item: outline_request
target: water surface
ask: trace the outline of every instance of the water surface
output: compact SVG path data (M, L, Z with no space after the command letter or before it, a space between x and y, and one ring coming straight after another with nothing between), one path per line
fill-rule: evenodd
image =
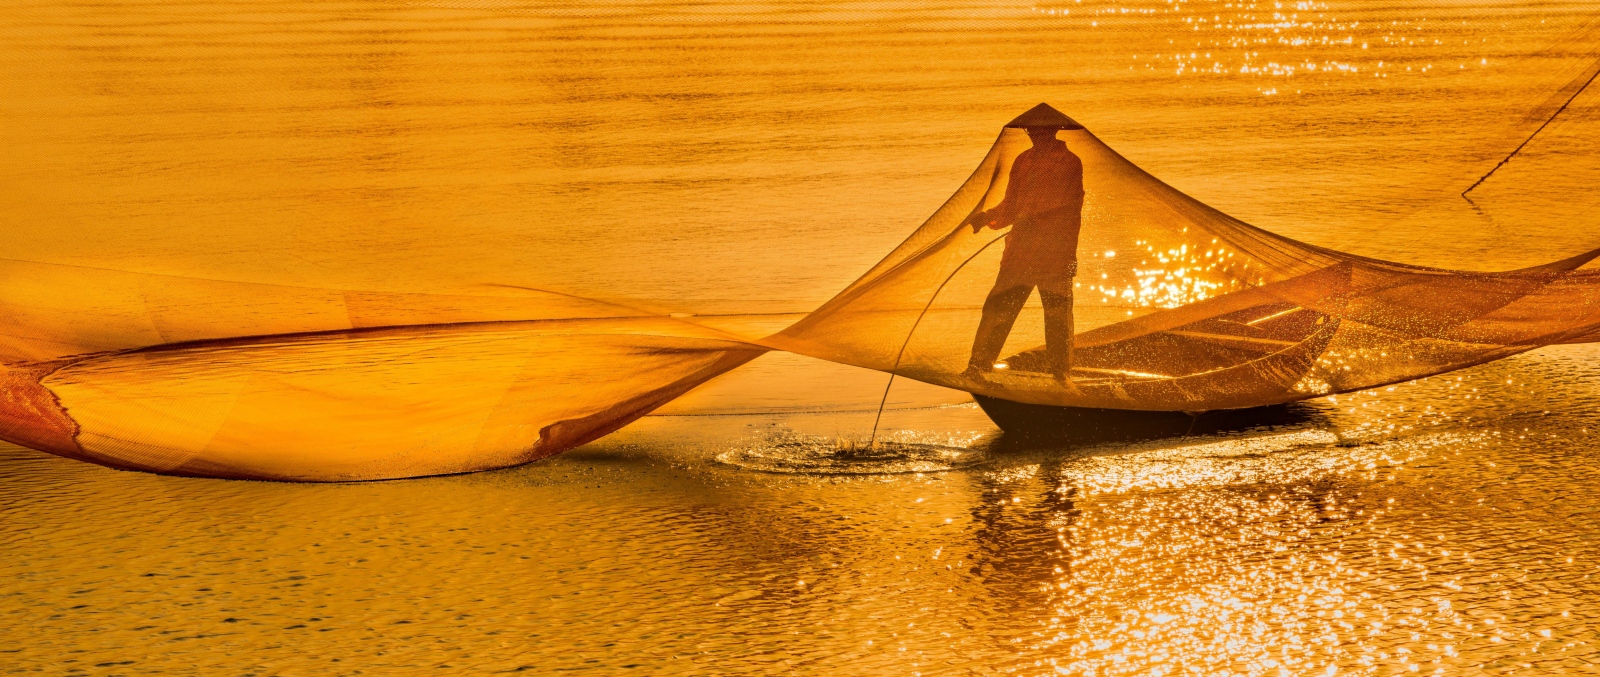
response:
M1595 92L1586 94L1468 203L1454 195L1525 138L1525 114L1582 69L1585 5L1167 2L942 5L918 12L844 4L749 7L661 3L579 10L530 2L443 2L10 4L5 10L2 191L3 257L235 280L420 291L515 283L714 312L804 313L861 273L940 204L978 162L1002 122L1041 100L1055 104L1155 175L1246 221L1322 245L1411 263L1478 269L1516 268L1570 255L1595 220ZM870 429L885 376L783 354L765 356L613 436L550 460L497 472L393 482L319 486L172 478L118 471L0 446L0 667L21 674L484 674L498 671L699 674L1545 674L1594 670L1600 638L1594 485L1600 348L1568 345L1394 388L1317 400L1251 428L1134 443L1038 445L1002 436L963 394L896 382L882 428L892 440L963 447L984 460L946 472L843 475L768 473L716 461L721 455L799 436L859 438Z

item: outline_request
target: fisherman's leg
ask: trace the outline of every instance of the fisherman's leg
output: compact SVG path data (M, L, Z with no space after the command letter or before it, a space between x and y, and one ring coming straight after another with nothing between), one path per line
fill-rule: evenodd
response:
M1065 290L1040 290L1044 313L1046 349L1052 373L1065 377L1070 376L1073 360L1074 335L1073 298L1072 288L1068 285Z
M998 283L985 300L979 326L975 336L968 371L988 372L992 369L1016 320L1032 291L1032 286L1013 286L1001 287Z

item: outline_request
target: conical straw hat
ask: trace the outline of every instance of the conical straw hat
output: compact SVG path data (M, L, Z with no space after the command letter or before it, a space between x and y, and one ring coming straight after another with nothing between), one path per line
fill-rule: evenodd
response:
M1074 130L1085 128L1078 123L1059 111L1045 103L1040 103L1014 119L1005 126L1012 128L1049 128Z

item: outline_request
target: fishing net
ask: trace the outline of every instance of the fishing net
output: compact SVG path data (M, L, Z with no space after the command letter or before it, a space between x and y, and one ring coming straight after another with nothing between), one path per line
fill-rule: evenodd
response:
M109 466L183 475L309 481L378 479L482 470L545 457L598 438L767 350L785 350L1011 401L1075 407L1184 411L1255 407L1368 388L1457 369L1548 345L1600 340L1600 271L1585 267L1600 249L1544 265L1506 272L1460 272L1378 261L1288 239L1236 220L1156 180L1062 113L1042 104L1006 126L975 172L936 213L877 265L816 311L773 334L769 318L689 315L660 308L509 287L459 294L375 292L223 281L21 261L0 261L0 439Z
M521 463L585 443L618 428L694 387L765 352L720 330L629 307L534 290L510 290L497 296L356 292L185 278L3 260L0 266L0 438L58 454L117 467L184 475L314 481L400 477L472 471Z
M1600 272L1579 269L1600 254L1598 249L1542 266L1500 273L1447 271L1359 257L1277 236L1228 216L1166 185L1123 158L1076 122L1043 104L1007 126L977 171L946 204L896 250L825 306L765 342L772 346L1012 401L1066 406L1171 411L1254 407L1377 386L1465 367L1549 344L1590 340L1600 316Z

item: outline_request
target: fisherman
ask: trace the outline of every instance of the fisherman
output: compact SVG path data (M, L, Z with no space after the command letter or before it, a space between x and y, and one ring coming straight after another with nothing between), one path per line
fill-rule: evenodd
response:
M974 234L984 228L1000 229L1009 226L997 279L984 304L965 378L986 383L1013 325L1035 287L1039 289L1043 307L1048 368L1055 378L1071 388L1073 337L1073 288L1077 267L1076 253L1084 198L1082 162L1057 135L1059 130L1079 128L1071 119L1041 104L1051 115L1042 114L1038 107L1007 126L1025 127L1033 146L1019 155L1013 163L1004 198L995 208L975 212L962 223L972 226ZM1030 117L1047 125L1025 126Z

